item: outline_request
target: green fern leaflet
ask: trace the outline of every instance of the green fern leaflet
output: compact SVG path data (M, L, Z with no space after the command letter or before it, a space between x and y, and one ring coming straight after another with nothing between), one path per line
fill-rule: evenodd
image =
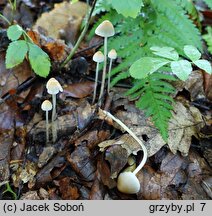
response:
M146 117L151 117L152 120L157 129L159 130L165 142L168 138L168 124L169 120L172 116L171 111L173 108L172 104L174 101L170 95L175 92L174 87L167 81L174 81L175 79L173 76L156 72L151 74L144 79L137 81L134 85L134 87L129 90L126 94L129 95L134 99L139 98L136 103L136 106L140 109L145 110Z

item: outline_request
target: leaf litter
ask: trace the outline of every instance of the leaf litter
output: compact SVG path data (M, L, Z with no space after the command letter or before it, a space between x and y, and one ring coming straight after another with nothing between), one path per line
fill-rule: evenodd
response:
M124 88L113 88L113 96L105 106L117 117L129 126L147 147L149 159L147 163L137 175L142 189L136 195L128 195L120 193L116 187L117 176L124 170L133 171L142 158L142 152L138 143L114 122L97 112L97 108L90 103L94 86L94 82L84 79L84 75L89 75L88 66L94 68L93 64L89 62L89 58L95 50L88 51L88 58L80 56L80 52L74 60L72 65L60 74L58 72L58 63L64 60L78 37L82 20L88 9L85 3L79 2L73 5L64 2L55 5L54 9L43 14L37 21L28 34L33 41L50 55L53 65L52 71L63 84L64 92L59 95L57 108L58 114L58 138L57 142L48 146L45 139L45 124L44 115L39 109L43 99L51 99L46 93L45 85L47 80L38 80L23 88L22 85L34 76L27 61L15 68L6 71L4 62L5 48L1 44L0 63L0 72L1 76L0 87L1 98L0 127L0 179L2 188L9 181L14 191L19 195L20 199L87 199L104 200L123 199L208 199L212 197L211 164L211 134L201 134L206 122L210 128L211 111L200 112L192 103L206 96L210 97L210 78L198 71L191 74L188 81L173 84L177 88L176 99L173 112L173 116L169 124L169 138L167 144L161 137L159 133L154 127L149 118L145 117L144 112L136 108L133 101L123 95ZM17 16L22 24L25 15L30 13L30 18L24 25L32 28L32 16L31 9L37 6L28 1L24 5L27 9L23 16ZM4 13L9 17L11 12L5 9ZM52 25L52 19L55 23L55 15L57 18L58 24ZM185 90L189 94L189 98L184 95ZM8 46L8 41L4 41ZM24 90L19 91L20 87Z

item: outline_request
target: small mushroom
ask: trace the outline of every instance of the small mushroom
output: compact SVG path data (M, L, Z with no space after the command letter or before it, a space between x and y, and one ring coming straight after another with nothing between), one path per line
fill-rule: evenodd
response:
M108 54L109 59L110 57L110 61L108 73L108 93L109 95L110 87L110 76L112 65L112 61L116 59L117 57L117 53L115 49L114 49L110 50L110 52Z
M117 187L120 192L128 194L134 194L138 192L139 192L140 188L140 183L138 179L135 175L134 173L130 172L122 172L118 177L117 183Z
M118 124L126 131L138 142L141 147L143 151L143 156L142 160L135 170L132 172L123 172L119 174L118 178L117 189L124 193L137 193L140 189L140 184L136 176L137 173L139 172L146 162L148 155L147 150L145 146L141 140L137 137L135 133L120 120L107 111L103 110L103 112L106 116L107 117L113 120ZM126 187L126 191L125 189Z
M100 91L99 100L102 98L104 90L105 82L106 73L107 61L107 41L108 37L114 36L115 33L114 28L111 22L107 20L105 20L96 28L95 33L96 34L99 36L104 37L104 64L102 76L102 80L101 87Z
M63 89L59 82L54 78L50 78L47 83L46 85L47 91L48 93L52 95L52 102L53 106L52 117L52 130L53 142L55 142L57 138L57 131L55 122L54 122L56 118L56 94L58 94L58 93L63 91Z
M101 51L97 51L93 56L93 61L95 61L97 63L96 66L95 82L93 97L92 103L94 103L96 97L96 93L98 78L99 67L99 63L103 62L104 60L104 56L102 52Z
M52 111L52 104L49 100L45 100L45 102L44 100L41 106L41 109L46 112L46 143L50 142L49 141L49 126L48 113L51 109Z

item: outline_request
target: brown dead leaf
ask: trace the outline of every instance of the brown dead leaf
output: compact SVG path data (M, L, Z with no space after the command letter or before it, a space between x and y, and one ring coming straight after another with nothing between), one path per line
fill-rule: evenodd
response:
M91 154L89 149L87 147L83 146L77 146L77 148L70 154L72 155L68 155L67 159L76 173L80 176L85 180L88 181L92 181L94 178L95 167L94 164L92 157L91 159Z
M205 93L208 99L211 100L212 100L212 89L211 91L212 87L212 76L209 74L205 72L203 72L204 82L204 87Z
M87 97L88 95L92 94L94 87L94 82L86 81L84 82L78 83L74 83L69 85L65 87L64 86L63 92L62 94L67 97L80 98L80 99L83 98Z
M16 67L12 69L8 70L5 67L5 54L6 53L0 52L0 74L1 78L0 85L0 97L1 97L8 92L15 89L21 84L29 78L33 76L34 76L32 71L27 61L25 61Z
M53 61L62 61L67 57L67 53L70 49L65 45L63 41L59 40L55 40L51 38L50 38L38 33L37 31L29 30L27 33L34 43L41 47L45 52L47 52L50 57Z
M105 158L108 162L109 160L111 172L111 176L110 176L112 179L117 177L118 174L123 168L127 163L128 158L128 154L126 150L127 149L125 149L118 145L114 145L110 147L105 151Z
M10 150L12 146L14 137L14 129L4 130L1 129L0 132L0 181L1 183L6 181L9 179L10 173L9 167L10 155Z
M176 102L174 105L173 117L170 119L169 128L169 135L168 144L172 152L175 153L179 150L183 155L187 155L190 147L191 141L191 137L197 135L199 131L203 124L202 116L198 109L190 105L188 108L180 102ZM158 131L154 126L150 119L146 117L143 111L135 108L134 104L130 103L129 101L125 99L121 96L122 98L114 102L114 105L118 104L119 106L124 104L126 111L119 110L115 116L125 123L140 139L145 141L145 145L148 152L148 156L154 155L160 148L166 144L166 143L162 138ZM115 96L115 98L120 98L120 96Z
M121 145L122 147L123 148L127 150L128 156L131 154L137 155L137 152L142 149L141 148L140 144L136 141L135 141L133 137L128 134L125 134L120 137L120 138L112 140L108 140L101 142L98 146L100 147L100 151L102 151L102 153L105 149L106 148L113 145Z
M177 89L176 94L184 89L186 89L190 94L191 99L192 101L198 98L200 98L205 97L205 93L203 87L204 86L203 84L204 82L202 72L200 70L196 70L191 73L186 81L186 82L179 80L173 82L173 86Z
M59 188L60 192L62 195L62 199L65 200L75 200L79 198L79 194L78 189L76 186L70 184L70 178L68 177L66 177L59 180Z
M92 130L94 131L89 131L84 135L78 139L76 140L75 145L76 146L80 145L84 143L85 143L87 147L91 150L96 147L96 145L103 141L104 140L106 140L110 135L110 131L108 130L102 130L98 131L96 130Z
M101 180L104 185L105 185L110 189L114 188L115 186L116 188L116 181L109 176L111 176L111 172L109 166L105 160L104 161L103 154L99 159L97 163L97 168L98 172L100 175Z
M29 191L25 193L20 197L20 200L40 200L40 196L39 198L38 193L37 191Z
M61 30L65 31L65 30L70 23L68 22L71 22L72 26L72 31L73 29L76 31L71 33L76 36L77 36L80 29L80 27L83 17L85 16L88 9L88 5L85 3L79 1L76 3L72 4L68 2L64 2L59 4L55 4L55 6L53 10L49 12L45 13L43 13L39 19L37 21L34 27L33 28L37 30L40 28L44 29L44 31L46 31L48 35L49 36L55 39L59 39L60 37L60 32ZM70 28L68 28L69 30L70 31ZM74 22L74 27L73 25ZM70 32L68 33L71 34ZM76 39L75 37L74 40Z

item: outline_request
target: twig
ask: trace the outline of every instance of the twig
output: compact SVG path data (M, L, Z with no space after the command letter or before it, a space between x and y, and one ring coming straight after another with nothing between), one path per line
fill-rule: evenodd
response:
M86 21L86 23L83 30L80 35L75 45L66 59L62 64L61 67L62 68L70 61L73 56L75 52L78 48L86 33L88 29L90 22L92 14L96 4L97 0L94 0L92 4L90 12L88 17Z

